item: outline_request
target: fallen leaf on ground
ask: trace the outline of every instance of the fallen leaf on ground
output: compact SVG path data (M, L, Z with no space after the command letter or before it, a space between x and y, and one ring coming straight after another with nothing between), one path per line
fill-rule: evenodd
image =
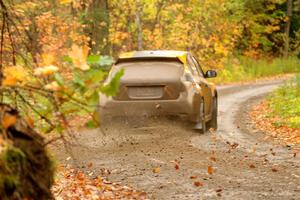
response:
M76 178L81 181L85 179L85 174L83 172L79 172L78 171L77 176Z
M208 171L207 169L208 173L208 174L212 175L214 172L214 170L212 166L208 166Z
M93 166L93 163L89 162L91 163L88 163L87 167L90 168Z
M220 189L215 190L217 194L217 196L221 197L222 196L221 192L224 190L220 188Z
M252 164L248 166L253 169L254 168L256 168L254 164Z
M210 160L211 160L215 162L217 161L216 157L212 156L211 158L210 156Z
M139 200L148 199L146 192L136 190L130 187L121 185L120 183L114 183L107 181L104 177L100 177L92 178L88 176L85 176L83 172L69 168L60 167L57 174L57 178L52 188L52 192L55 199L82 199L87 200L104 199L102 200L111 199L141 199Z
M272 168L273 173L274 172L278 172L278 169L274 168Z
M231 143L231 148L234 149L235 149L240 145L237 143L233 143L232 145Z
M196 181L195 183L194 181L194 185L197 187L201 187L200 186L202 187L204 184L202 182Z
M272 111L272 109L267 99L259 104L254 107L250 114L250 116L253 122L254 122L257 129L261 130L267 134L267 135L264 139L264 140L269 138L267 137L271 137L281 139L282 142L286 144L300 144L300 127L296 128L292 128L287 126L280 126L278 127L274 125L278 122L283 120L281 116L274 116L270 117L269 115Z
M235 142L232 144L228 141L225 143L231 146L230 147L233 149L236 149L239 145L239 144Z
M155 173L160 173L161 171L162 170L158 167L156 168L155 168L152 170L154 174Z
M216 192L218 193L223 191L223 189L219 188L221 189L217 189Z

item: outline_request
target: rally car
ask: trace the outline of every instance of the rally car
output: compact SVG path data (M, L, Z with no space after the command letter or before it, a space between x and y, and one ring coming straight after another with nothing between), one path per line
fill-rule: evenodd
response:
M215 70L209 70L204 72L197 60L190 52L182 51L137 51L125 53L119 56L112 68L106 81L109 82L119 70L124 69L124 75L120 78L119 91L116 96L107 96L104 94L100 94L99 107L100 120L108 117L111 119L115 116L127 116L127 117L140 115L145 116L164 116L168 115L181 116L187 118L194 123L194 128L205 132L208 128L217 129L218 95L215 85L206 80L218 76Z

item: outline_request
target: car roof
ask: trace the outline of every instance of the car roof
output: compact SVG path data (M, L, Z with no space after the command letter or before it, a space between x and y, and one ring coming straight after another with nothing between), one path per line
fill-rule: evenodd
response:
M148 50L146 51L134 51L130 52L122 53L117 60L117 63L121 62L124 60L129 60L127 59L133 60L137 60L153 58L172 58L177 59L184 64L186 63L186 59L188 52L186 51L165 50Z
M150 51L152 50L149 50L145 51L134 51L122 53L119 57L119 59L130 58L137 58L158 57L175 58L186 54L189 52L184 51L166 50L156 50Z

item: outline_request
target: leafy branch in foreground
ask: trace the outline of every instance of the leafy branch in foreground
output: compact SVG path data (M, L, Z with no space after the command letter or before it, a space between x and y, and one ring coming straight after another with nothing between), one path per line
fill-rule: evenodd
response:
M122 76L119 75L110 83L103 87L104 80L107 75L107 70L114 60L109 56L89 55L91 47L86 46L91 42L89 37L83 34L84 28L82 22L67 15L57 16L51 12L46 12L53 10L53 5L43 1L19 2L7 2L0 0L0 16L2 20L0 35L0 97L2 104L7 104L19 111L22 116L32 128L36 128L39 132L48 133L52 132L61 134L58 137L54 135L53 138L62 138L66 145L66 140L64 137L64 132L71 133L70 124L71 119L86 118L92 119L89 125L95 125L96 118L94 113L97 108L98 103L99 91L109 95L116 93L118 80ZM45 10L39 10L41 6Z
M36 124L39 129L43 132L48 132L55 131L61 133L68 128L69 122L68 123L69 116L84 115L88 114L94 122L98 121L93 113L96 111L99 99L99 93L102 92L109 96L115 95L118 89L118 84L120 79L124 72L121 70L116 74L110 83L103 85L104 79L107 75L107 66L112 64L112 59L106 56L88 55L89 49L84 46L73 45L68 55L64 56L63 61L60 66L56 66L57 58L50 54L42 54L42 61L43 65L32 70L20 65L15 66L5 67L3 73L4 77L1 89L3 96L3 103L11 104L18 108L25 117Z

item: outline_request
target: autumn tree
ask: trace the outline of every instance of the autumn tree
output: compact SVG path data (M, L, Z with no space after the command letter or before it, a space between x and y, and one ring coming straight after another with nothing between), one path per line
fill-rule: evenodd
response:
M293 8L293 0L287 0L287 17L285 31L285 40L284 53L284 57L288 57L289 52L290 48L290 34L291 24Z
M89 4L88 2L86 6L87 8L81 14L85 15L83 24L85 25L85 30L90 39L89 42L89 46L94 54L98 53L99 54L105 55L110 53L109 31L109 26L110 22L109 17L108 1L106 0L92 0Z
M142 5L140 1L141 0L136 0L136 18L137 34L137 49L139 50L143 50L143 40L142 25L142 20L141 22L142 15L141 17L142 13Z

